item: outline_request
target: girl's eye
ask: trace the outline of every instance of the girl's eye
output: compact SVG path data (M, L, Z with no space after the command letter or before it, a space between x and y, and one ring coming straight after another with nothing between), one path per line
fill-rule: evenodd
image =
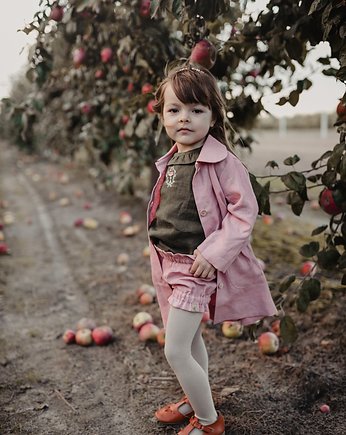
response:
M177 113L178 111L178 109L172 108L167 111L170 113Z
M202 113L204 112L200 109L194 109L194 112L198 114L201 113Z

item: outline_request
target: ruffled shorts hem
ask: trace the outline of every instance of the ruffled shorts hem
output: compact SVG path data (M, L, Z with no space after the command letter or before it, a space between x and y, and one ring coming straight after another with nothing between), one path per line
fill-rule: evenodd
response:
M174 307L182 309L186 311L203 313L208 312L209 308L208 307L210 300L210 296L206 295L198 298L194 295L190 297L185 293L180 293L176 289L168 299L169 304Z

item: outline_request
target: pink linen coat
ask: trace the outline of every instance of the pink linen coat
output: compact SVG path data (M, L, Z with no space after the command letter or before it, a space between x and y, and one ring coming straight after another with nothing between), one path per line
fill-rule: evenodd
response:
M197 248L201 253L216 269L217 289L209 304L210 315L215 325L226 320L238 321L245 325L254 323L264 317L277 314L265 276L261 267L253 252L250 242L250 236L258 214L258 206L246 168L236 156L229 152L225 146L209 134L195 164L196 169L192 183L192 188L204 233L206 238ZM170 294L162 283L161 268L158 256L153 245L149 239L152 279L157 292L158 300L164 324L166 324L169 308L168 298ZM160 199L160 190L165 178L165 172L168 161L178 148L175 144L169 152L158 160L156 164L160 174L152 193L148 208L148 228L154 218Z

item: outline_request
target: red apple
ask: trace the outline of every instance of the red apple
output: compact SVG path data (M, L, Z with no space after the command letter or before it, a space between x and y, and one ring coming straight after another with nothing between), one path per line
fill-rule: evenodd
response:
M64 14L64 10L63 7L59 6L55 6L51 9L50 18L50 19L55 20L53 21L60 22L62 19Z
M130 213L124 210L119 212L119 222L122 224L130 224L132 221L132 217Z
M341 208L337 205L333 197L333 191L330 189L326 187L321 192L319 196L319 204L322 209L327 213L331 215L336 215L342 212Z
M142 252L142 255L145 257L149 257L150 255L150 248L151 247L148 246L144 247L144 248Z
M272 332L278 336L279 338L280 336L280 319L278 319L274 320L271 324L271 328Z
M149 101L147 105L147 111L152 114L155 113L154 106L157 102L155 99L153 99Z
M321 409L319 410L323 413L328 413L330 412L330 408L329 405L325 404L322 404L319 409Z
M83 218L79 218L74 221L74 226L77 227L82 227L84 222Z
M157 336L157 340L158 344L162 347L164 347L165 343L165 329L163 328L161 328L158 333Z
M233 321L224 321L222 324L222 332L225 337L230 338L237 338L241 336L243 332L243 327L239 322Z
M272 225L274 221L272 216L270 215L263 215L262 218L263 223L266 225Z
M144 292L139 298L139 300L140 304L144 305L148 305L153 303L154 299L154 296L153 298L152 294Z
M138 313L134 316L132 324L134 329L138 331L146 324L154 322L152 316L148 313L143 311Z
M65 331L63 335L63 340L66 344L70 344L75 343L75 331L69 329Z
M91 112L91 108L92 108L90 104L88 103L82 103L81 108L81 112L84 114L89 114Z
M77 322L76 327L77 330L82 329L88 329L92 330L96 328L96 323L93 319L84 317Z
M73 63L75 67L78 67L84 63L86 59L86 53L85 49L81 47L82 48L78 48L73 51Z
M93 341L91 329L88 328L78 329L75 335L75 340L77 344L83 346L87 346L91 345Z
M105 76L105 72L101 69L99 69L95 71L95 78L98 79L103 79Z
M108 47L106 47L102 49L100 54L102 62L104 63L108 63L111 60L113 53L112 49Z
M129 82L127 87L127 91L130 93L133 92L134 88L134 86L133 82Z
M190 61L201 65L208 69L211 69L215 63L216 59L216 49L214 45L210 42L208 40L202 39L192 49L190 57Z
M88 210L92 209L92 204L88 202L86 202L83 206L84 209L87 210Z
M155 341L157 340L157 336L159 332L160 328L157 326L151 323L146 323L148 324L143 325L139 332L139 339L142 341Z
M126 133L124 129L120 129L119 132L119 138L123 140L126 138Z
M259 350L264 354L269 355L273 354L277 352L279 348L279 340L277 336L277 335L272 332L264 332L259 336L258 341Z
M129 119L130 119L128 115L123 115L121 119L122 124L126 125L128 123Z
M346 116L346 106L340 99L340 101L337 106L336 111L337 114L339 118Z
M146 83L142 86L141 90L142 94L144 94L151 93L153 91L153 87L150 83Z
M0 255L10 255L10 250L7 244L5 243L0 243Z
M312 261L308 260L304 262L303 263L300 268L300 274L303 276L311 275L312 277L316 272L316 263Z
M113 333L112 329L108 326L100 326L95 328L92 332L92 337L96 345L106 345L110 343L113 339Z
M136 292L139 298L142 294L146 293L151 294L154 298L156 295L156 291L154 287L152 285L148 284L141 284L137 290Z
M150 17L150 0L141 0L139 12L140 16L144 18Z

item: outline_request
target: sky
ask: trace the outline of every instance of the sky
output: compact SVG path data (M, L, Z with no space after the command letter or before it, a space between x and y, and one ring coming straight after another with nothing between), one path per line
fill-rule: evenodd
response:
M18 29L25 27L26 24L30 23L34 14L39 8L39 0L12 0L7 2L6 6L2 11L2 24L0 27L0 57L1 61L0 74L0 99L9 95L11 87L10 76L15 76L19 70L23 69L27 61L29 47L34 41L34 33L27 35L22 32L17 32ZM262 99L265 108L272 114L277 117L293 116L300 114L319 113L323 112L330 113L335 112L338 101L342 96L345 90L345 86L341 82L337 82L334 77L325 77L318 71L309 75L309 79L313 82L313 86L307 91L301 94L299 103L294 107L287 104L283 106L279 106L275 104L281 95L279 94L267 96ZM318 65L312 61L319 57L323 57L329 53L329 45L321 42L310 56L310 63ZM269 0L258 0L247 3L254 11L262 9ZM285 95L288 95L288 89Z

